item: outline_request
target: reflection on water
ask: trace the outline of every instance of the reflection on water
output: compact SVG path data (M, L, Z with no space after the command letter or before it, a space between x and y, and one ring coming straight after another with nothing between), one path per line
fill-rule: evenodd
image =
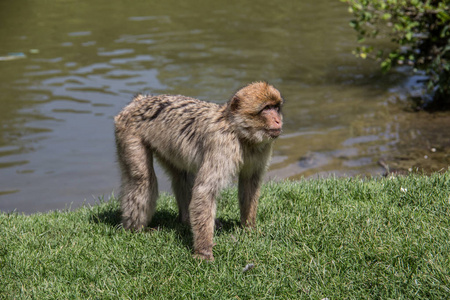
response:
M273 161L268 177L293 178L329 173L350 174L377 174L382 171L375 162L386 153L393 150L399 139L398 111L394 113L390 107L398 95L389 89L398 87L403 79L400 74L380 77L376 65L353 58L351 51L355 46L355 33L347 26L350 16L344 3L333 0L297 1L135 1L131 2L98 0L83 2L68 0L55 2L37 1L4 1L0 3L0 57L12 52L24 53L19 59L0 61L0 210L32 212L80 205L85 199L92 203L96 197L118 191L118 173L115 157L113 130L113 117L137 93L177 93L223 103L238 88L251 81L266 80L278 87L286 98L284 134L276 144ZM159 169L161 190L169 190L167 181Z

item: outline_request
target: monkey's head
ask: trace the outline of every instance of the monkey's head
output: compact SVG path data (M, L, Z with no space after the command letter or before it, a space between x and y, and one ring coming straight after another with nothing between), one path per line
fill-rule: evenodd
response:
M256 82L246 86L239 90L235 94L228 103L228 111L233 124L241 139L254 143L259 143L271 141L279 136L282 131L282 116L281 109L284 101L279 91L271 85L266 82Z

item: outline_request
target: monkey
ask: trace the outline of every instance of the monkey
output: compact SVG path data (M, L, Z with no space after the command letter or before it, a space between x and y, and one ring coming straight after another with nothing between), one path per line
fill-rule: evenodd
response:
M238 196L241 226L253 228L256 224L256 215L260 192L261 183L271 157L273 141L282 133L283 116L281 111L284 101L279 91L267 82L254 82L240 89L223 105L204 101L181 95L163 95L153 96L137 95L114 119L118 162L121 170L121 190L119 195L123 228L133 230L141 230L149 224L155 211L158 194L158 186L153 164L154 156L172 180L172 188L178 207L180 222L190 226L193 236L194 257L214 261L212 249L216 209L216 198L219 192L236 177L238 182Z

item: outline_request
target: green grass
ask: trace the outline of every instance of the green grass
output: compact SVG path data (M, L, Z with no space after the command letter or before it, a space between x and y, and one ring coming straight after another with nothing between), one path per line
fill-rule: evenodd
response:
M429 177L416 175L386 179L322 179L268 184L263 189L260 201L257 230L241 229L238 224L239 216L235 189L225 190L218 202L218 217L224 226L215 232L214 263L201 262L192 258L192 238L189 228L176 223L176 202L169 196L162 196L150 230L140 233L125 232L121 227L117 200L112 200L72 211L27 215L0 213L0 298L29 299L189 299L193 298L220 299L372 299L444 299L450 296L450 172ZM243 273L243 268L250 263L255 264L253 269Z

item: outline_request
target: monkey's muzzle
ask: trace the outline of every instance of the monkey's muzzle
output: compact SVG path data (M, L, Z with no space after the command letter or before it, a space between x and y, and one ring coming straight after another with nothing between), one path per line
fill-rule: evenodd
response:
M276 128L278 129L268 129L267 131L270 137L275 138L276 138L281 134L282 130L281 128Z

